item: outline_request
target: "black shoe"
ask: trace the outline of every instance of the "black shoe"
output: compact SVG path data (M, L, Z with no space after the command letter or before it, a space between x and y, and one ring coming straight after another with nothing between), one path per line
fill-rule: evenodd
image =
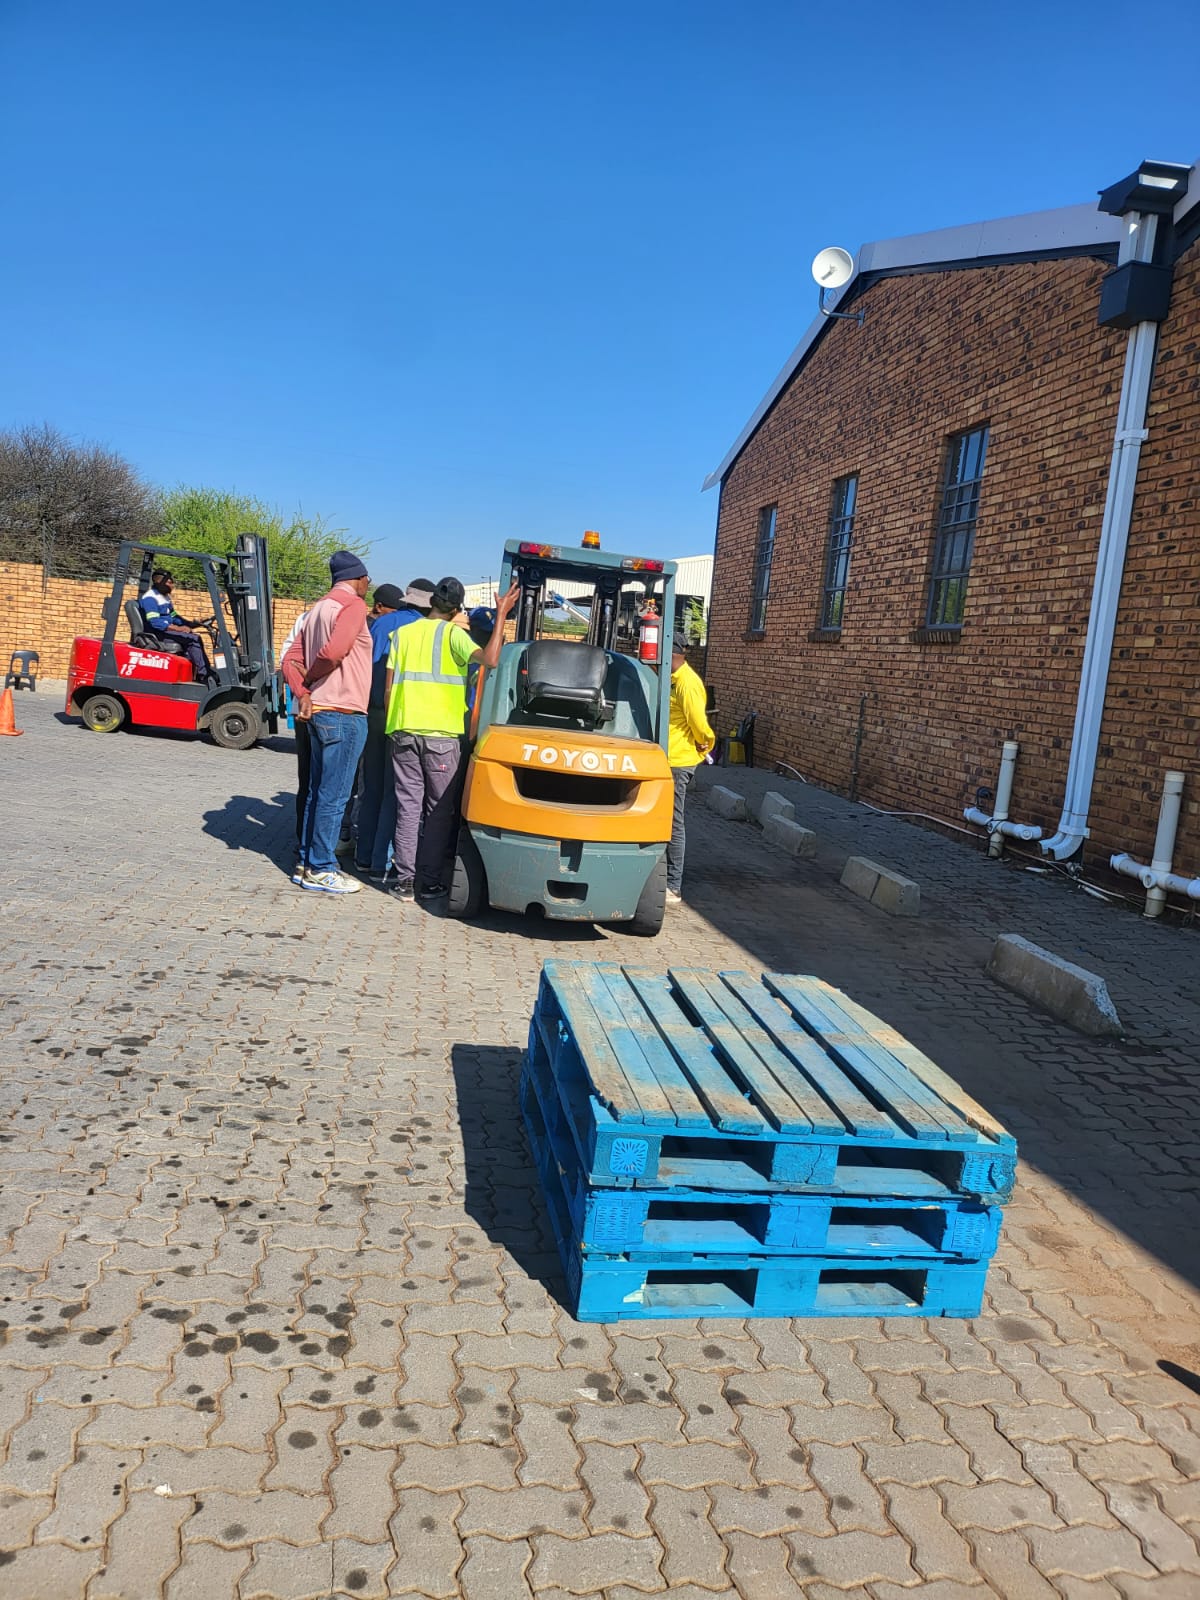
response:
M439 883L424 886L418 893L418 898L422 902L446 897L450 890L444 885Z
M391 895L401 901L410 902L414 901L414 885L411 879L398 881L390 891Z

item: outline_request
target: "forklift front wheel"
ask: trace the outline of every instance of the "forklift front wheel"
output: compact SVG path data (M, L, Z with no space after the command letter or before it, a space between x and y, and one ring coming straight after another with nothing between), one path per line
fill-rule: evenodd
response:
M447 907L449 916L461 919L472 919L478 916L487 902L486 871L478 848L467 827L463 825L459 832Z
M253 746L261 736L262 726L261 720L255 707L247 702L235 701L221 706L211 714L209 730L215 743L224 748L244 750Z
M648 878L639 898L634 915L628 926L631 932L640 936L656 936L661 930L665 915L667 876L666 856L664 851Z
M86 727L92 731L103 733L117 731L126 720L126 710L124 704L116 696L106 693L98 693L88 697L81 709L81 717Z

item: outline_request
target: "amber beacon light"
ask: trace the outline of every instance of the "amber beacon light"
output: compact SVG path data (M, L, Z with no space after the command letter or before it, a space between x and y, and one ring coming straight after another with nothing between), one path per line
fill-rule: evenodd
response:
M581 544L583 548L594 549L600 549L600 537L598 532L594 530L588 530L584 532Z

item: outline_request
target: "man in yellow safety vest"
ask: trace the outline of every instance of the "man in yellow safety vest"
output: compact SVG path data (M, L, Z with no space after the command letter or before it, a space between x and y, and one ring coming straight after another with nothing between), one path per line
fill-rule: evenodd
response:
M506 621L520 595L518 584L498 600L491 636L482 650L454 620L462 611L466 592L458 578L443 578L432 592L428 616L395 632L387 663L388 696L385 729L391 740L396 806L393 864L398 879L391 893L400 900L433 900L445 894L456 833L462 784L468 695L468 668L474 661L493 668L499 660Z

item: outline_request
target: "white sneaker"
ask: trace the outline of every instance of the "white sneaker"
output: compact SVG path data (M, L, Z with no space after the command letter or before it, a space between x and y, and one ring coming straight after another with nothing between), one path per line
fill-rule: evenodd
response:
M294 867L291 876L291 882L298 885L302 884L305 878L307 870L303 863L297 861Z
M681 894L668 889L666 892L666 904L669 906L677 906L683 904Z
M347 894L361 892L364 884L335 871L328 871L315 873L310 870L306 872L301 884L304 889L320 891L335 894Z

